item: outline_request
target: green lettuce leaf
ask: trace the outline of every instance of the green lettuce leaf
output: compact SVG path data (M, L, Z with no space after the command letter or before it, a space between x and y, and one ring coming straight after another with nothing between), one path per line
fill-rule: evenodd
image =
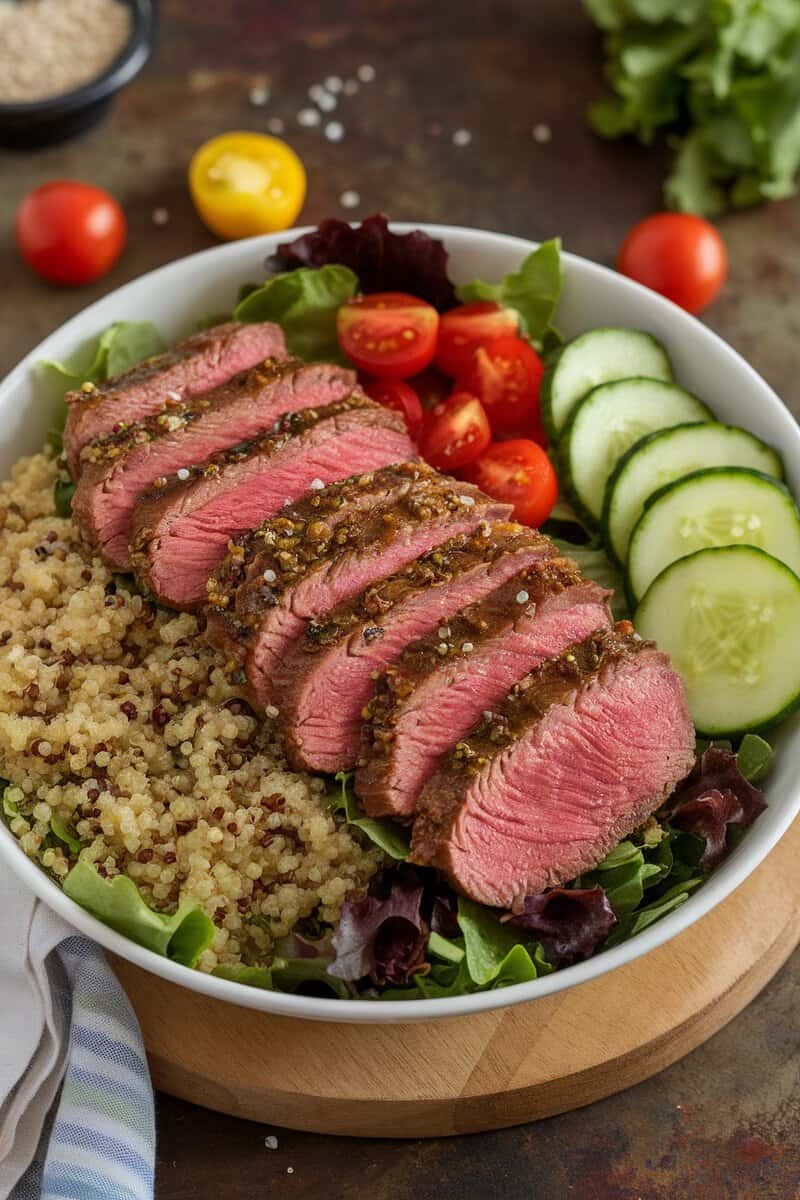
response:
M464 938L465 962L469 977L480 989L489 986L504 986L510 983L536 978L538 974L545 974L552 970L540 946L533 943L523 930L501 922L490 909L464 897L458 897L458 922Z
M768 775L772 766L774 755L773 747L762 737L755 734L748 733L742 739L737 755L737 764L742 774L748 782L754 785L760 784Z
M70 476L66 476L57 478L54 485L54 503L56 514L61 517L67 518L71 516L72 508L72 502L76 488L76 485Z
M527 256L518 271L505 276L501 283L492 284L477 280L457 288L457 295L462 304L485 300L494 301L519 313L521 331L527 334L538 348L542 349L546 339L551 343L556 332L552 328L552 320L560 297L563 280L560 239L556 238L545 242Z
M50 820L50 827L51 831L56 838L67 846L72 853L77 854L81 849L81 842L78 836L63 819L57 815L53 815Z
M217 977L260 989L295 993L303 989L313 988L313 994L328 993L332 996L343 999L358 998L353 986L329 975L327 969L330 959L298 958L292 959L276 958L270 967L255 967L242 964L219 965L213 969L212 974Z
M574 561L585 576L613 592L610 603L613 616L617 621L630 618L630 611L626 598L623 574L612 562L602 547L594 541L582 546L550 534L551 538L561 553Z
M327 265L320 268L302 268L274 276L242 299L234 310L234 320L247 322L274 321L282 326L289 352L307 361L342 361L336 333L336 318L339 307L353 296L358 288L358 278L349 268L338 265Z
M84 860L79 860L64 879L63 888L65 894L111 928L152 951L189 967L195 966L199 956L212 942L215 930L211 919L195 904L185 901L172 916L157 912L148 906L133 881L126 876L120 875L108 880L101 877L94 866Z
M339 772L335 778L340 784L340 792L334 795L330 801L332 809L343 814L348 825L358 829L371 841L393 859L403 861L408 858L410 842L409 830L389 820L375 819L362 815L352 789L353 772Z

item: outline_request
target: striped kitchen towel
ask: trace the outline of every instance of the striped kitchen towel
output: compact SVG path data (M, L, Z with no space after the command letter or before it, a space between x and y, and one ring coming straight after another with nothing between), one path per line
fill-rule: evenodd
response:
M4 926L19 919L15 934L6 939L0 933L0 1004L6 1014L13 1004L13 1036L3 1041L0 1059L0 1199L28 1200L152 1200L155 1154L154 1100L140 1030L129 1001L98 946L73 931L18 885L5 880L0 899L6 900L12 888L11 913L4 909Z

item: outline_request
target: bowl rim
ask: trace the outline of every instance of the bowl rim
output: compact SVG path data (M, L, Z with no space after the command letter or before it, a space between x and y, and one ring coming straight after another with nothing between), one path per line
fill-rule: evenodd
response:
M115 932L67 897L33 860L27 857L4 822L0 820L0 857L20 880L63 919L113 953L158 976L212 998L276 1015L335 1023L400 1024L465 1016L532 1001L598 978L649 953L700 920L747 878L763 861L800 812L800 777L784 809L769 826L753 825L734 852L682 906L626 942L586 960L525 983L459 997L401 1001L346 1000L269 991L216 977L167 959ZM672 320L679 335L681 327L700 326L704 336L727 358L773 413L787 439L781 448L785 458L794 446L793 455L800 464L800 428L769 384L719 335L668 300L603 265L565 251L562 258L600 286L632 291L643 306ZM178 267L191 261L196 265L252 249L254 257L264 259L282 242L309 232L312 227L306 226L216 246L160 266L105 295L58 327L23 358L0 384L0 396L13 392L37 360L44 355L51 340L67 336L97 310L98 314L112 298L119 298L145 281L155 287ZM528 239L469 227L415 222L390 222L394 232L405 233L419 228L445 242L446 249L479 241L488 249L503 247L523 257L539 244ZM789 738L800 739L800 723L794 722Z
M61 117L80 109L86 108L119 90L133 79L143 68L151 53L155 14L152 0L117 0L131 10L132 20L130 36L122 48L102 74L69 91L31 101L13 102L0 102L0 122L6 119Z

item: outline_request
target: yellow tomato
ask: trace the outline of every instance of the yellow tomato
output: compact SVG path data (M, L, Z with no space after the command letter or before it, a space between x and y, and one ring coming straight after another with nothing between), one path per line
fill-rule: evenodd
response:
M253 132L230 132L207 141L195 152L189 167L189 185L194 204L204 223L217 235L228 240L283 230L291 226L302 208L306 190L306 175L302 162L292 149L280 139Z

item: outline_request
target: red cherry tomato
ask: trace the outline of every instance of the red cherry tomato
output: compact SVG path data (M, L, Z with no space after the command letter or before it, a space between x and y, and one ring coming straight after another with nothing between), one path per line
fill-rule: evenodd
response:
M431 362L435 350L439 319L438 311L424 301L403 293L387 292L357 297L341 306L337 315L337 330L340 346L348 358L359 368L381 378L402 379L420 372Z
M15 227L17 244L22 257L37 274L54 283L71 286L88 283L104 275L118 259L126 241L126 222L123 212L114 198L100 188L74 181L52 181L33 190L24 198L17 211Z
M386 380L376 379L364 385L364 390L369 397L385 407L402 413L409 433L415 438L423 421L423 412L419 397L413 388L407 382L400 380Z
M421 455L431 465L445 471L451 471L470 464L490 443L491 435L488 419L482 405L475 396L457 392L436 406L426 414L418 441Z
M474 352L479 345L503 336L513 336L518 333L519 319L515 310L504 308L492 301L480 301L458 307L447 312L441 317L435 361L440 370L453 378L459 378L469 366Z
M713 301L723 285L727 272L727 255L724 243L714 226L702 218L689 214L663 211L646 218L631 229L623 242L617 261L617 270L668 298L691 313L697 314Z
M471 464L464 473L465 477L494 498L514 505L514 519L529 526L538 527L546 520L557 498L558 486L556 474L547 454L539 445L528 439L514 439L503 442L494 443Z
M452 382L432 366L425 369L422 373L411 378L408 381L419 397L423 410L427 411L447 398L452 392Z
M459 381L459 386L480 398L486 410L493 432L500 433L530 434L540 426L539 395L544 368L540 358L528 342L518 336L498 338L479 347L474 352L469 366Z

